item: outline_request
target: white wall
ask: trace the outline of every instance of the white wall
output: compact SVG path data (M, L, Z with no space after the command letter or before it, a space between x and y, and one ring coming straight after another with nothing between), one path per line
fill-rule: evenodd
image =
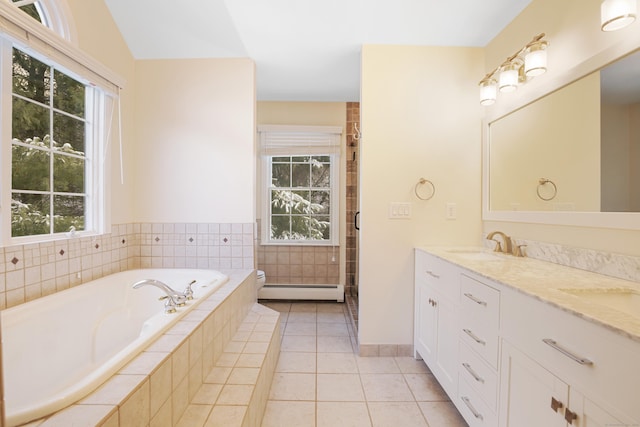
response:
M536 34L545 32L550 43L549 51L549 69L547 73L527 84L525 90L516 92L511 103L515 105L520 97L542 95L551 88L554 80L580 77L586 67L603 66L612 59L610 53L614 52L621 55L640 46L640 22L636 22L623 30L605 33L600 30L600 2L593 0L589 1L575 0L558 2L557 0L533 0L531 4L485 47L485 70L489 71L530 40ZM483 227L485 232L498 229L519 238L536 240L626 254L640 257L640 230L619 230L600 228L579 227L507 222L485 221ZM507 101L501 106L499 98L496 106L491 108L503 109L511 102ZM485 110L486 115L491 115L490 110Z
M482 76L483 57L481 49L366 45L362 52L361 121L362 125L360 210L359 321L360 344L411 344L413 340L413 247L423 245L454 244L477 244L481 234L481 166L480 107L478 102L477 83ZM388 219L389 202L411 202L412 218L408 220ZM418 200L414 194L414 187L421 177L431 180L436 188L435 196L429 201ZM457 220L445 219L445 207L448 202L457 203Z
M253 223L255 219L255 65L250 59L181 59L177 60L142 60L136 62L135 115L135 169L133 176L135 187L135 222L192 222Z

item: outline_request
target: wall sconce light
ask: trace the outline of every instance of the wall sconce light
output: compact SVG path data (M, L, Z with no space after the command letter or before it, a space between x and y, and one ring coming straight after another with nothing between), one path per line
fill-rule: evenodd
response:
M479 83L480 89L480 103L484 106L488 106L495 103L497 96L497 88L501 92L506 93L515 91L519 84L526 82L529 79L547 72L547 49L549 42L542 40L546 34L542 33L533 38L530 42L504 61L501 65L486 75Z
M603 0L601 4L601 27L602 31L613 31L621 29L631 24L635 20L637 12L637 4L636 0Z

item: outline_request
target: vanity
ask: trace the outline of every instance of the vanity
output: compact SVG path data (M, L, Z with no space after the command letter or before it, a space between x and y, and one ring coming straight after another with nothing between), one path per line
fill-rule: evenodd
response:
M423 359L470 426L531 427L577 426L586 427L640 426L640 283L623 280L539 260L493 252L484 248L426 247L415 249L415 314L414 339L415 357Z

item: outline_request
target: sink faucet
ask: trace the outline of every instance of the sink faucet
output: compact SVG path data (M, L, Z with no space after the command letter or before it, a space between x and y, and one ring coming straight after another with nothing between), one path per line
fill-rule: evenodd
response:
M134 283L132 287L136 289L140 288L141 286L148 285L154 286L160 289L166 293L166 296L161 297L160 299L166 299L165 306L165 313L172 313L176 311L176 306L183 306L186 304L187 296L176 291L169 286L162 282L157 280L151 279L145 279Z
M493 231L487 235L486 239L489 240L494 241L496 244L494 251L499 252L510 254L512 253L512 243L511 238L504 233L500 231ZM504 244L504 248L502 248L501 243L493 238L495 235L499 235L503 237L502 238Z

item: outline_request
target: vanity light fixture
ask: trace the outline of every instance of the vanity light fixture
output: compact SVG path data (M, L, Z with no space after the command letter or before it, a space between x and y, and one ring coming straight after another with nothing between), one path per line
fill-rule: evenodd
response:
M637 0L603 0L601 4L601 27L602 31L615 31L623 28L631 24L635 20L637 12Z
M504 61L501 65L486 75L479 83L480 89L480 101L481 105L486 106L492 105L496 101L498 88L500 92L506 93L515 91L519 84L526 82L530 78L543 74L547 69L547 49L549 42L542 40L546 34L542 33L533 38L530 42Z

